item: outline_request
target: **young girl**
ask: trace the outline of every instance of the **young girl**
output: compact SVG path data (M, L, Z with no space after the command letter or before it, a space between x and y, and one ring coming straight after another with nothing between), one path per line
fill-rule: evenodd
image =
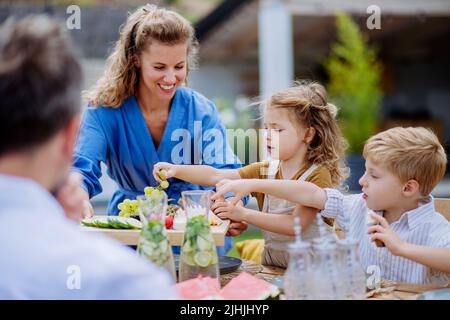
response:
M221 170L206 166L183 166L160 162L155 165L153 173L156 179L160 181L159 170L166 170L166 178L175 177L192 183L209 186L214 186L223 179L286 179L308 181L322 188L339 186L346 177L346 169L339 160L343 158L346 143L342 136L335 118L338 109L333 105L328 103L326 92L323 86L317 83L298 83L293 87L277 92L264 102L264 123L268 133L266 142L268 151L273 160L255 163L236 170ZM257 200L259 208L262 212L245 208L240 205L235 205L235 201L216 201L212 208L219 217L241 222L242 212L246 217L245 222L250 223L263 230L265 245L262 260L262 264L286 267L288 262L287 244L294 240L293 218L294 209L301 211L303 236L307 240L318 236L318 228L315 216L318 210L305 207L298 207L293 203L260 193L251 193Z

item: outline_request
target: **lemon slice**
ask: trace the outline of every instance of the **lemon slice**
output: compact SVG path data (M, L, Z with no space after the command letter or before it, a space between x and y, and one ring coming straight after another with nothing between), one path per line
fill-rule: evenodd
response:
M205 251L199 251L201 252L197 252L194 257L194 260L197 265L201 267L206 267L210 264L211 260L212 257L210 253Z

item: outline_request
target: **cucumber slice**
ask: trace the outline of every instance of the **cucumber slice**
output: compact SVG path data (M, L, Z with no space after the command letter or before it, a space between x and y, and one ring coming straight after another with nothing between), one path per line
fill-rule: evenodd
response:
M131 227L130 228L127 222L126 222L128 218L124 217L121 217L115 216L113 219L115 223L119 229L130 229Z
M81 223L86 226L92 227L95 226L92 218L86 218L82 220Z
M120 229L124 228L123 227L120 222L118 218L120 217L113 216L109 216L108 219L109 224L111 228Z
M95 225L95 227L104 228L109 228L108 216L96 216L93 218L93 222Z
M135 229L141 229L142 227L142 223L139 221L133 218L126 218L126 224L130 227L128 228Z

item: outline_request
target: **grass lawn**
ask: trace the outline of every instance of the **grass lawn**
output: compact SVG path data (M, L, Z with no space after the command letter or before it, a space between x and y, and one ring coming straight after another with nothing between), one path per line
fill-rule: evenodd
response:
M262 234L260 230L258 229L253 229L249 228L249 229L245 231L240 235L232 238L233 240L233 246L227 254L227 256L235 257L240 258L239 253L237 252L234 244L237 242L245 240L254 239L262 239Z

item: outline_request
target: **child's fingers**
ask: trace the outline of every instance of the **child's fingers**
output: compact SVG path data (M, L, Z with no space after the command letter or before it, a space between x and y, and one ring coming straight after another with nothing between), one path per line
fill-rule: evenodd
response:
M221 206L223 207L218 207L215 211L214 213L217 215L219 215L219 213L225 212L229 212L230 210L231 209L227 206Z
M378 233L378 231L376 234L375 232L371 238L371 241L374 242L377 240L381 241L381 242L385 243L385 242L387 238L388 237L384 234L382 233Z
M225 196L223 196L219 197L217 200L216 198L216 202L224 202L227 200L223 197Z
M222 219L228 219L230 215L231 214L227 211L223 211L225 212L221 212L217 214L218 217Z
M215 201L215 200L219 199L219 198L224 196L228 191L227 192L226 188L221 188L220 190L218 187L216 193L211 196L211 200Z
M389 226L389 224L385 218L381 216L374 213L370 213L370 216L377 222L382 226L385 228L388 228Z
M380 225L377 225L369 227L367 232L368 234L375 233L382 233L386 230Z
M222 207L228 205L228 203L223 201L217 201L213 203L211 207L212 212L213 211L217 208Z
M239 201L241 200L242 196L238 194L236 196L229 199L228 202L229 203L234 206L236 206Z

